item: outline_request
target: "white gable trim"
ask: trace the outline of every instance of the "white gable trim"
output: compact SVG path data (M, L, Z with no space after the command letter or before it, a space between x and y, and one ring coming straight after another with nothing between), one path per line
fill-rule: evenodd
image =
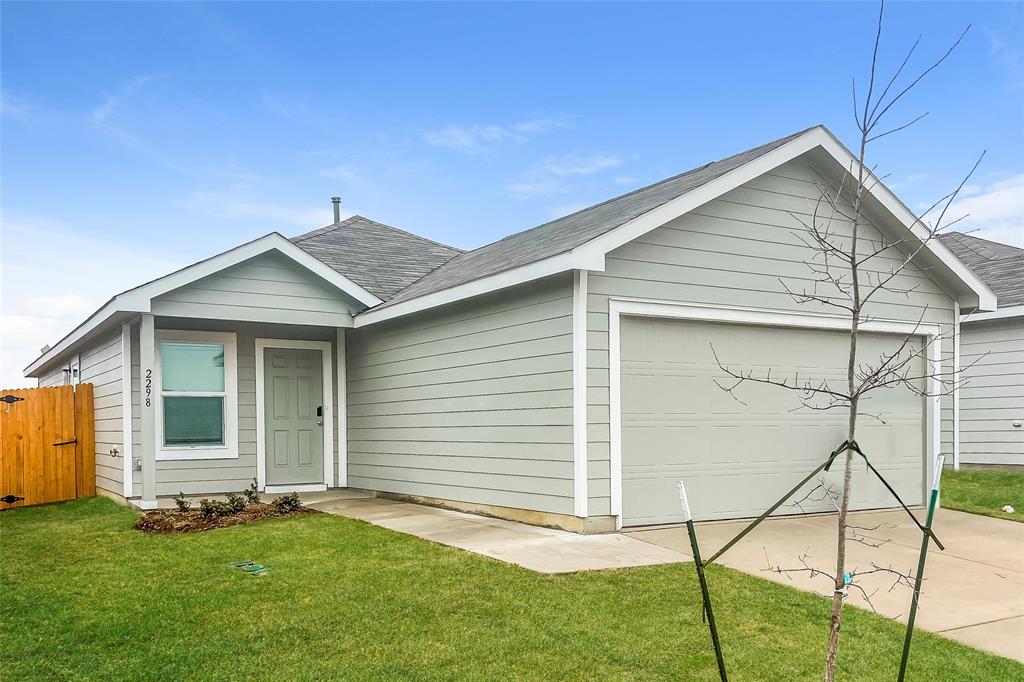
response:
M606 254L797 157L819 147L823 149L845 169L856 168L857 160L826 128L819 126L808 131L773 150L703 185L641 215L570 251L522 266L377 310L368 310L356 316L354 327L360 327L512 286L550 275L571 270L604 271ZM937 240L930 240L925 247L958 279L977 296L979 310L995 310L996 297L988 287ZM883 184L869 172L870 194L920 241L926 237L926 230L911 211Z
M585 258L602 256L726 193L817 147L822 147L843 169L855 169L859 161L824 127L818 126L758 158L656 208L575 249L573 253ZM932 253L962 282L978 296L978 308L982 310L995 310L996 296L973 272L962 263L937 239L928 241L925 247ZM868 171L867 182L870 194L908 230L919 240L927 239L927 230L916 217L881 181Z
M115 314L121 312L151 313L151 299L270 251L277 251L298 264L331 284L367 307L378 305L383 301L359 285L335 271L297 246L280 234L275 232L229 250L117 295L59 342L24 369L25 376L32 376L35 371L52 361Z
M377 310L372 309L358 314L353 321L356 328L365 326L412 313L539 279L556 274L573 270L605 270L603 253L600 257L588 261L571 252L567 252L493 275L429 294Z
M1024 305L1020 305L1002 308L989 312L968 314L963 316L962 321L964 324L983 321L1003 319L1009 319L1017 317L1024 317Z

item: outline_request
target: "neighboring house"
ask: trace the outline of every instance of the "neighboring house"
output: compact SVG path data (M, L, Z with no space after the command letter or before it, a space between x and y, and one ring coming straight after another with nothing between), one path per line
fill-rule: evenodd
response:
M686 478L698 519L754 516L845 439L845 415L799 409L793 394L752 385L741 404L713 383L721 373L710 351L736 367L775 367L775 372L844 377L848 321L833 310L794 301L780 280L807 281L812 253L798 232L819 196L818 183L835 181L855 160L826 128L818 126L704 166L471 251L460 251L357 216L290 240L273 233L118 295L25 369L43 384L61 381L68 363L79 363L81 380L96 384L98 487L146 509L156 506L158 497L240 490L255 477L268 492L351 487L584 532L679 520L676 479ZM911 293L882 294L872 305L860 344L865 358L896 346L906 333L920 343L953 327L956 310L993 310L993 293L940 244L932 242L896 281ZM871 405L879 420L864 420L858 440L909 503L920 504L940 443L939 401L895 389ZM913 245L922 232L908 209L881 183L872 185L865 237ZM858 508L892 506L883 488L856 466ZM825 500L805 502L804 510L827 509ZM938 343L928 360L940 364Z
M943 430L950 432L954 442L955 464L1024 466L1024 249L983 239L967 234L952 232L941 236L942 243L965 264L998 296L998 309L990 312L976 312L963 315L960 321L959 358L961 386L954 397L954 412L958 416L948 420Z

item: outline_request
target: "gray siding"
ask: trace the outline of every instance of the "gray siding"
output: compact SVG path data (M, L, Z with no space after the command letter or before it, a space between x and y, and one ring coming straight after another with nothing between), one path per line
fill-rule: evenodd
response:
M818 191L814 183L821 180L807 162L799 158L720 197L608 254L605 271L588 274L588 446L589 514L594 516L610 514L610 469L608 297L626 297L676 302L835 314L843 311L820 304L796 302L780 282L780 276L793 291L811 285L811 275L806 263L816 253L800 240L804 229L796 216L809 222ZM924 313L923 321L952 325L952 300L922 272L911 266L892 283L897 287L917 287L910 295L888 294L879 296L866 312L876 317L917 322ZM871 261L870 267L882 273L895 260L888 252ZM834 225L836 232L850 234L849 223ZM944 352L951 354L951 342L944 343Z
M99 341L87 350L80 352L80 371L82 383L92 383L94 388L96 487L123 495L123 457L124 451L122 426L123 422L122 353L121 335L119 331ZM119 456L112 456L110 451L116 447Z
M1024 428L1012 427L1013 420L1024 420L1024 318L961 324L961 360L963 384L960 394L960 453L961 463L1024 465Z
M566 514L573 513L572 342L572 280L563 275L350 332L347 343L349 485L353 487Z
M60 386L64 384L65 377L64 370L66 364L61 365L53 368L46 374L38 378L38 388L47 387Z
M307 325L345 325L351 323L351 311L363 308L330 285L279 254L267 253L226 269L156 298L151 305L154 315Z
M269 338L331 341L332 365L336 356L335 329L327 328L216 321L182 320L157 318L156 329L194 329L235 332L237 336L238 402L238 457L230 459L202 460L157 460L157 496L177 495L180 491L189 494L211 494L241 490L250 485L256 474L256 411L255 338ZM332 387L326 387L333 405L335 393ZM336 448L325 456L336 457ZM141 472L136 472L137 479L141 480ZM135 488L141 494L141 485ZM334 426L336 443L336 422Z

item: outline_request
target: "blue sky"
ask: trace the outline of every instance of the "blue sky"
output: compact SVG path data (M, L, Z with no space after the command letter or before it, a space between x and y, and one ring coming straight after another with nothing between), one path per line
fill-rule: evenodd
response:
M871 3L565 4L84 3L6 2L2 6L2 314L0 384L13 385L41 345L53 342L113 293L275 229L289 236L329 223L331 195L343 196L345 209L466 249L821 121L852 145L850 78L865 74L877 7ZM928 203L957 182L983 148L989 151L963 205L987 236L1024 245L1024 12L1022 3L903 3L889 6L882 58L889 68L920 32L919 64L942 52L968 22L974 26L960 50L893 114L893 124L931 111L918 126L876 144L871 157L908 205Z

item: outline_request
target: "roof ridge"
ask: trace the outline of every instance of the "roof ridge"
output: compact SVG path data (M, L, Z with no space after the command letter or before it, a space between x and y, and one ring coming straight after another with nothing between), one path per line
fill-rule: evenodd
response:
M312 231L290 239L295 243L308 240L327 233L332 232L359 220L367 222L403 234L421 241L430 243L457 252L457 254L465 253L465 251L456 247L436 241L422 236L366 217L359 214L355 214L342 221Z
M297 236L290 239L293 243L298 243L335 230L354 221L358 218L363 218L359 215L355 214L341 221L333 223L324 227L315 229Z

